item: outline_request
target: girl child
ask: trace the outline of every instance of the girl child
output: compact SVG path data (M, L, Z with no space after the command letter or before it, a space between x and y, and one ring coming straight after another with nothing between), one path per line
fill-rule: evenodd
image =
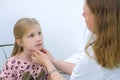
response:
M4 80L4 79L7 80L49 80L48 77L49 79L48 73L46 69L43 65L35 64L37 63L32 62L31 58L32 54L32 49L36 48L37 49L41 50L42 52L43 46L43 39L41 30L39 22L36 19L32 18L23 18L21 19L15 24L14 29L14 33L15 41L13 51L10 58L7 60L3 67L3 69L0 74L0 78Z

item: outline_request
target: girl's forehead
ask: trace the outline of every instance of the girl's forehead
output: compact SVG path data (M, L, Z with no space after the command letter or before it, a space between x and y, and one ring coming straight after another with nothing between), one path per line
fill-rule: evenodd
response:
M29 27L25 32L25 34L27 34L35 32L41 32L41 28L40 25L33 25Z
M31 27L29 31L41 31L41 29L39 25L35 25L31 26Z

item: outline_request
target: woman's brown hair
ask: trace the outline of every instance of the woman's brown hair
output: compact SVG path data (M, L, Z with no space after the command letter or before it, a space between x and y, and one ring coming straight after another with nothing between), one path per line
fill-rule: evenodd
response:
M94 28L96 37L95 41L90 45L92 43L88 43L89 45L86 46L86 49L90 46L94 47L93 48L93 52L94 51L96 61L102 66L106 68L113 69L111 68L118 67L120 63L120 0L86 0L86 2L91 11L95 17L95 24L93 28Z

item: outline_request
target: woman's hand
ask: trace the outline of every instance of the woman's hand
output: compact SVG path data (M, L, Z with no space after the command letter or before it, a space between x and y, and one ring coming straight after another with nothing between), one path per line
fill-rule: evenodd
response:
M39 64L44 65L51 60L49 59L46 52L41 51L38 49L33 49L32 54L33 54L31 58L33 60L31 61Z
M53 56L47 49L43 48L41 51L46 54L47 54L47 55L53 64L56 60Z

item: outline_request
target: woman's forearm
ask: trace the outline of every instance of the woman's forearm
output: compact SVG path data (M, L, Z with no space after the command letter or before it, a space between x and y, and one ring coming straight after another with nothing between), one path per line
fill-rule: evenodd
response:
M73 69L75 65L76 64L71 63L58 60L55 60L53 63L57 69L58 69L64 72L64 73L71 74Z
M47 68L49 75L51 79L52 80L65 80L65 78L59 73L51 62L46 62L45 65L46 69Z

